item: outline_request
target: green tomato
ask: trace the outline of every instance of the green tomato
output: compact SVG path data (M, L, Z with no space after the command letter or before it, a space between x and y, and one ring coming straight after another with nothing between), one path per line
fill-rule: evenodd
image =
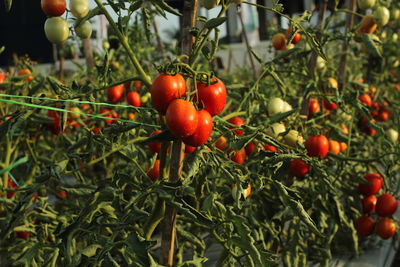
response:
M277 138L280 136L278 135L286 131L284 124L280 123L273 123L273 124L269 126L270 127L266 129L266 134L272 137Z
M52 17L47 19L44 26L45 34L48 40L53 43L58 44L60 44L67 40L69 35L69 29L68 24L66 20L60 17Z
M284 101L280 98L272 98L269 102L267 107L268 113L271 116L278 113L284 112L285 108L285 101Z
M390 14L389 10L385 7L384 6L380 6L374 11L373 15L375 20L379 26L383 26L387 24L389 22Z
M294 147L299 143L304 143L304 139L303 138L299 132L295 130L290 130L284 137L284 142L290 146Z
M103 44L103 49L106 50L110 49L110 44L106 39L104 42L103 40L102 46Z
M71 0L69 6L71 13L77 18L82 18L86 16L89 12L90 7L89 5L89 1L87 0Z
M77 35L78 36L83 39L85 39L90 38L90 37L92 33L92 24L88 21L86 20L77 27L75 27L75 31Z
M141 97L141 101L143 104L147 103L151 96L150 92L147 92L146 94Z
M391 128L392 129L388 129L387 132L387 134L389 138L392 143L396 143L398 139L399 134L398 131L395 130Z
M400 9L394 8L393 8L390 13L390 18L394 21L398 20L400 17Z
M216 7L219 4L220 0L203 0L203 5L205 8L209 10Z
M375 5L376 1L377 0L358 0L358 5L360 9L366 10L371 8Z

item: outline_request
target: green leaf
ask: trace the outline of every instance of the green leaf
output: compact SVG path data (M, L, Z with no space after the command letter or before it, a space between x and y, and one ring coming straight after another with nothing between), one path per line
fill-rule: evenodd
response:
M382 58L382 55L380 51L376 45L374 40L372 39L370 34L365 34L365 33L361 36L363 44L365 45L368 50L369 51L376 57Z
M215 28L224 23L227 19L227 17L217 17L219 18L214 18L210 20L207 21L204 25L205 28L210 29Z
M164 10L177 16L182 16L182 14L180 12L173 8L169 5L163 0L151 0L151 1L153 4L158 6Z

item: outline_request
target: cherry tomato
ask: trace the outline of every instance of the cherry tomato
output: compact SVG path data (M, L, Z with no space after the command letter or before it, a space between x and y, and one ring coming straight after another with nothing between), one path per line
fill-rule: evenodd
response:
M196 151L197 147L192 146L188 145L185 145L185 153L187 154L194 153L192 152Z
M228 155L231 154L232 151L234 151L233 155L231 156L231 160L240 165L244 163L246 159L246 153L244 148L240 149L242 150L235 150L231 149L228 151Z
M385 218L385 217L379 220L376 226L376 231L379 237L380 236L382 239L386 239L385 240L390 238L393 237L396 232L396 225L394 221L389 218Z
M210 136L212 132L213 128L213 122L212 118L210 114L207 110L204 109L197 112L198 114L198 120L197 127L194 133L194 134L191 135L182 139L185 144L196 147L205 144Z
M309 174L310 165L306 163L299 159L292 159L290 162L290 172L293 176L298 177L304 177L308 172Z
M160 74L153 82L150 92L151 96L152 103L156 110L160 112L164 116L170 103L174 100L185 95L186 93L186 84L185 80L181 74L171 75L164 74Z
M198 98L197 102L199 107L204 107L212 116L219 115L224 108L226 104L227 95L225 86L222 81L216 78L213 78L211 83L216 82L213 84L207 85L206 83L198 82L197 85Z
M368 183L359 184L358 188L359 192L365 196L369 196L378 193L382 186L383 182L383 178L377 173L369 173L365 175L364 174L364 179L367 180Z
M387 134L389 138L392 143L396 143L398 139L399 135L398 131L395 130L391 128L387 130Z
M387 193L384 193L378 197L376 205L376 212L379 216L384 217L388 217L392 216L397 209L398 207L398 202L396 198L392 195Z
M15 232L17 237L23 239L27 240L29 238L30 234L29 232Z
M171 133L180 138L188 137L189 136L195 134L197 128L198 122L198 113L197 111L191 102L181 99L174 99L169 105L166 114L166 122L167 126Z
M273 47L277 50L285 50L287 49L286 44L287 40L285 35L281 33L278 33L273 36L272 41Z
M253 142L251 142L249 143L245 146L246 155L248 156L251 155L254 151L256 147L254 143Z
M301 34L297 31L294 36L292 40L292 44L297 44L301 39ZM287 40L288 39L291 32L291 27L290 25L286 33Z
M361 9L366 10L372 8L375 4L376 0L357 0L358 6Z
M237 126L238 127L240 127L246 124L245 123L240 117L234 117L232 118L231 118L227 121L230 123ZM236 130L235 129L235 133L238 137L239 136L243 135L243 130L238 130L240 129ZM229 127L230 129L234 129L233 127Z
M32 73L29 69L25 68L21 69L18 73L19 76L24 76ZM23 80L27 81L31 81L33 80L33 76L29 75L31 76L29 76Z
M377 197L375 195L371 195L369 196L365 196L362 200L362 207L363 213L373 213L375 210L376 205L377 201Z
M127 94L126 99L129 104L136 107L140 107L141 105L141 98L139 93L135 91L132 91Z
M325 135L320 135L318 136L310 136L307 140L305 145L307 152L308 156L315 157L320 156L321 158L325 158L328 153L329 149L329 142Z
M102 128L100 127L96 127L92 129L92 132L95 134L99 134L101 132Z
M53 134L57 135L62 131L61 126L61 120L60 113L59 111L49 110L47 114L52 120L52 121L49 125L49 127Z
M139 80L134 80L133 83L134 88L137 90L141 90L143 87L143 82Z
M57 17L62 15L66 10L66 0L41 0L41 7L43 11L47 16L52 17Z
M386 25L389 21L390 16L390 12L389 12L388 8L387 8L383 6L378 6L380 7L376 8L373 14L373 16L376 22L379 26L382 26Z
M309 101L309 105L308 114L311 115L312 115L319 112L320 110L320 105L318 100L314 98L310 98Z
M355 224L355 227L359 236L363 237L371 235L373 233L375 226L375 222L372 217L366 216L362 216L358 218Z
M222 136L218 138L215 144L215 147L220 150L224 151L226 149L227 143L227 139L223 136Z
M160 174L160 160L156 160L154 163L153 167L148 170L147 172L147 176L154 182L156 181Z
M371 106L372 104L372 100L370 95L368 94L363 94L359 96L358 99L367 106Z
M329 140L329 151L334 154L336 154L336 155L340 153L340 143L337 141L330 139Z
M89 1L87 0L70 0L69 8L72 14L77 18L82 18L86 16L89 12L90 8Z
M340 142L340 151L341 153L347 150L347 143L344 142Z
M66 20L60 17L52 17L47 19L44 26L45 34L48 40L52 43L57 44L61 44L67 40L69 35L69 28L68 24Z
M0 83L2 83L6 80L6 76L1 72L0 73Z
M390 112L389 111L385 109L381 109L379 112L377 119L380 121L384 122L388 120L390 116Z
M114 104L118 103L121 99L124 93L124 88L123 84L118 84L120 85L117 85L108 89L108 93L107 93L109 101Z
M264 145L264 150L274 152L278 152L277 148L274 146L267 144Z
M78 37L79 37L82 39L86 39L91 37L92 33L92 25L88 20L84 21L84 22L79 24L78 27L75 27L75 31Z
M159 142L152 142L154 143L149 143L148 146L150 150L154 153L155 153L159 154L161 150L161 143ZM157 130L153 132L149 135L152 136L153 136L162 132L161 130Z
M349 130L347 126L343 124L339 126L339 127L343 133L347 135L348 133L349 135Z
M58 191L57 195L61 198L67 198L67 194L66 191L62 190Z
M100 112L101 116L111 118L118 118L118 114L114 111L112 111L109 109L102 109ZM114 120L109 119L105 119L105 123L107 124L111 124L114 123Z
M280 98L272 98L269 102L267 108L268 114L271 116L275 114L280 113L286 112L292 110L292 108L290 104Z
M327 101L328 100L323 100L323 104L326 109L329 110L333 110L338 109L338 105L336 103Z

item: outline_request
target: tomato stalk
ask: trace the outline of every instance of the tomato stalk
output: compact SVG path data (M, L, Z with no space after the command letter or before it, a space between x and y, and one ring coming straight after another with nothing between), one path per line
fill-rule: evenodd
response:
M101 10L104 15L105 15L111 26L115 32L122 45L126 50L133 66L139 74L140 78L144 82L146 86L150 87L151 85L151 79L146 73L140 64L135 54L130 46L128 42L128 38L122 34L117 25L112 18L110 14L105 7L101 1L102 0L95 0L95 1L97 5Z
M249 42L245 29L245 27L241 10L239 4L237 7L237 12L242 29L242 35L245 41L246 46L249 58L253 72L253 77L256 78L257 70L256 72L256 67L254 61L253 56Z
M4 162L4 166L7 167L9 166L11 159L12 149L10 140L8 136L6 136L6 149ZM3 175L3 187L5 190L8 186L8 171L5 171Z

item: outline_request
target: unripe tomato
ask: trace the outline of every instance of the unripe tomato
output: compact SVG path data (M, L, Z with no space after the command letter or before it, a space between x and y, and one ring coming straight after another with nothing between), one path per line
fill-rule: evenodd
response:
M373 213L375 210L376 205L377 201L377 197L375 195L371 195L369 196L365 196L362 200L362 207L363 213Z
M316 63L316 67L320 70L324 68L325 68L326 64L325 62L326 62L322 57L318 56L317 59Z
M272 152L278 152L277 148L274 146L267 144L264 145L264 150Z
M287 49L286 44L287 40L285 35L281 33L278 33L274 35L272 39L272 43L273 47L277 50L285 50Z
M235 150L231 149L228 151L228 155L231 154L232 151L234 151L233 155L231 156L231 160L240 165L244 163L246 159L246 153L244 148L240 149L242 150Z
M25 68L21 69L18 73L19 76L24 76L32 73L29 69ZM29 76L23 80L27 81L31 81L33 80L33 76L29 75L31 76Z
M196 152L197 147L194 147L189 145L185 145L185 152L186 154L193 153L195 150Z
M82 18L86 16L89 12L90 7L89 2L88 0L70 0L69 8L72 14L77 18Z
M397 21L400 17L400 9L395 8L391 8L390 13L390 19L393 21Z
M78 27L75 27L75 31L78 37L79 37L82 39L86 39L91 37L92 31L92 24L87 20L82 23L80 23Z
M248 188L243 188L243 190L240 194L244 196L244 198L247 198L251 193L251 187L249 183L247 187ZM238 185L234 184L232 186L232 192L231 190L232 196L235 200L237 192L237 186Z
M215 147L220 150L224 151L226 149L227 143L227 139L223 136L222 136L218 138L215 144Z
M209 10L216 7L219 4L220 0L203 0L203 5L205 8Z
M373 233L375 226L375 222L371 217L367 216L362 216L358 218L355 224L355 227L359 236L363 237L371 235Z
M383 6L379 6L381 7L376 8L373 14L374 18L376 22L379 26L383 26L387 24L389 22L390 14L389 10L385 7Z
M120 85L117 85L108 89L108 93L107 93L109 101L114 104L118 103L121 99L124 93L124 88L123 84L118 84Z
M331 88L338 89L338 83L336 79L332 77L329 77L327 78L328 84Z
M66 20L60 17L51 17L46 20L44 27L45 34L48 40L52 43L57 44L61 44L68 39L69 33L69 29L68 24Z
M198 119L197 127L194 133L194 134L191 135L182 139L185 144L195 147L200 146L206 143L212 132L213 128L213 122L212 118L210 114L207 110L203 109L204 110L197 111Z
M356 30L357 34L361 34L365 33L370 34L374 32L377 28L378 25L377 25L373 15L371 14L364 16L360 23L360 25L358 29Z
M307 140L305 145L307 152L308 156L315 157L320 156L321 158L325 158L328 153L329 149L329 142L325 135L320 135L318 136L310 136Z
M340 153L340 143L337 141L330 139L329 140L329 151L334 154L336 154L336 155Z
M154 163L153 167L148 170L147 172L147 176L154 182L156 181L160 174L160 160L156 160Z
M369 196L378 193L382 186L383 182L383 178L377 173L369 173L365 175L364 174L364 179L366 179L368 183L359 184L358 188L359 192L365 196Z
M370 95L366 93L364 94L363 94L358 97L359 101L360 101L366 105L367 106L371 106L372 104L372 100Z
M299 132L295 130L290 130L284 137L284 139L285 143L293 147L294 147L299 143L304 143L304 139L303 138Z
M361 9L366 10L372 8L375 4L376 0L358 0L357 3L358 3L358 7Z
M161 149L161 143L159 142L152 142L154 143L149 143L148 146L151 151L155 153L159 154ZM153 132L149 135L152 136L153 136L162 132L161 130L157 130Z
M306 163L299 159L292 159L290 162L290 172L293 176L301 178L302 177L309 173L310 165Z
M311 115L312 115L319 112L320 110L320 105L318 99L312 98L309 99L309 103L308 114Z
M286 129L283 123L273 123L273 124L269 126L266 130L266 134L272 137L276 138L280 137L279 134L283 133L287 130Z
M380 121L384 122L388 120L390 116L390 112L389 111L385 109L381 109L379 112L377 120L378 119Z
M268 113L271 116L275 114L285 112L285 111L287 108L288 107L284 104L287 103L280 98L272 98L269 102L267 107Z
M249 143L245 146L246 155L248 156L251 155L254 151L256 147L256 146L253 142L251 142Z
M398 139L399 134L398 131L395 130L391 128L392 129L388 129L387 132L387 134L391 142L396 143Z
M240 127L246 124L245 123L240 117L233 117L228 120L228 122L236 126L236 127ZM244 135L243 134L243 130L238 130L240 129L236 130L235 129L235 134L238 136ZM234 129L233 127L230 127L230 129Z
M71 119L72 119L76 120L80 118L80 114L81 110L77 107L73 107L69 109L72 112L70 113L69 114Z
M384 217L389 217L393 215L397 209L398 207L398 202L396 198L392 195L387 193L384 193L378 197L376 205L376 212L379 216Z
M204 107L212 116L219 115L224 108L226 104L227 95L225 86L222 81L215 78L211 81L216 83L208 85L206 83L198 82L197 85L198 100L197 101L199 107Z
M41 0L41 7L43 11L47 16L52 17L56 17L60 16L65 12L66 8L66 0Z
M154 80L150 91L152 103L155 108L159 112L164 115L166 113L168 106L172 101L185 95L186 93L186 84L185 80L182 75L178 73L179 74L173 75L161 74Z
M135 91L132 91L127 94L126 99L129 104L136 107L140 107L141 105L141 98L139 93Z
M340 142L340 151L341 153L347 150L347 144L344 142Z
M150 92L147 92L144 96L140 97L142 98L140 99L142 104L144 104L148 102L148 101L151 97L151 96Z
M181 99L174 99L169 105L166 114L166 120L167 126L171 133L180 138L189 137L187 136L193 135L196 131L198 123L198 113L197 111L191 102Z
M376 225L376 232L382 239L386 239L385 240L390 238L393 237L396 232L396 225L394 221L389 218L381 218Z

